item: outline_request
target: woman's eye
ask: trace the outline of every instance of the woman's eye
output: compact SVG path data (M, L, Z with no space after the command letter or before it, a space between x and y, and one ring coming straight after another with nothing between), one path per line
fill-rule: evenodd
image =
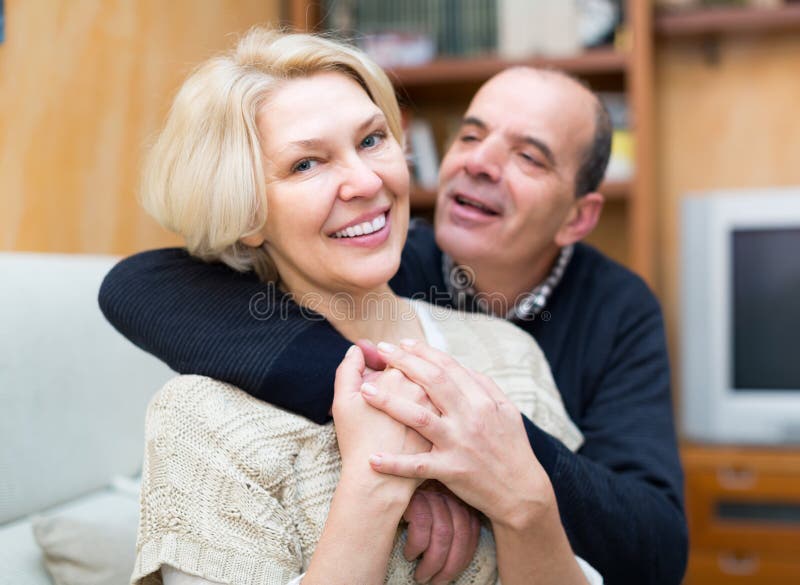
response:
M310 159L304 159L294 164L292 168L292 173L301 173L306 172L310 170L314 167L317 161Z
M369 135L361 141L361 148L373 148L381 143L381 142L385 136L382 132L376 132Z

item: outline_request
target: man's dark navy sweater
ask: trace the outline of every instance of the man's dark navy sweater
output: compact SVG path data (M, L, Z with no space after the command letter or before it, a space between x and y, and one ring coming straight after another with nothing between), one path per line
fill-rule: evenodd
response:
M585 443L576 455L525 418L525 425L532 448L551 479L564 525L574 552L592 564L603 576L606 584L679 584L685 571L687 536L682 500L682 477L673 424L668 361L660 307L643 281L585 244L578 244L562 280L549 299L545 312L533 320L517 324L536 338L549 362L568 413L584 434ZM232 383L256 397L322 423L329 420L335 370L350 344L326 321L281 298L251 273L240 274L221 264L207 264L190 257L184 249L165 249L142 253L122 261L108 274L100 290L100 305L108 320L126 337L179 372L204 375ZM409 233L400 270L390 284L402 296L423 295L430 301L442 305L451 302L443 280L441 257L429 226L416 224Z

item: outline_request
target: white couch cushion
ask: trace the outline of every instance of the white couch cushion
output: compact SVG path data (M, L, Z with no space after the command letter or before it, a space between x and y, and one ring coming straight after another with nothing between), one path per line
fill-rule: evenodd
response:
M137 497L110 490L105 490L48 514L34 518L32 522L33 532L38 543L44 554L45 564L57 585L123 585L129 582L135 563L139 505Z
M147 401L173 374L165 365L128 342L105 321L97 305L97 293L102 279L117 260L111 257L14 253L0 253L0 454L0 524L106 486L115 475L134 475L140 467L143 451L143 423Z
M34 537L30 520L26 519L0 526L0 585L53 585L45 568L43 554Z

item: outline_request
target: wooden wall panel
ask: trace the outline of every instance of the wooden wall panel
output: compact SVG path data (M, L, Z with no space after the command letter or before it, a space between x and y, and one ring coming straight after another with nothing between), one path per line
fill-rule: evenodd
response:
M59 252L126 253L150 247L175 244L179 240L162 230L140 210L135 197L143 148L162 121L174 92L193 65L214 52L231 46L235 35L256 24L277 23L279 15L279 0L49 0L6 0L6 41L0 45L0 249Z
M708 189L800 185L800 35L793 33L773 34L767 35L739 36L720 39L716 48L699 40L665 40L660 43L656 56L658 226L659 230L658 263L658 293L664 303L673 361L679 367L677 342L680 310L679 220L681 200L687 192ZM709 61L717 48L717 62Z

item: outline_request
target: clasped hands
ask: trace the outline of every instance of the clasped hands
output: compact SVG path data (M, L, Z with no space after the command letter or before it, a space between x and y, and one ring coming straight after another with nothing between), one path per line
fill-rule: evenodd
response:
M513 515L516 502L507 495L523 484L530 486L531 470L538 465L528 443L519 411L489 378L460 365L452 357L421 342L408 341L396 346L384 343L359 342L358 349L351 349L338 370L333 413L344 464L367 458L372 469L382 474L412 480L415 488L424 480L437 479L441 484L425 483L415 491L403 516L408 523L408 538L404 554L409 561L423 554L415 575L417 581L450 582L467 567L477 547L480 532L479 509L493 522ZM355 401L360 394L361 404Z

